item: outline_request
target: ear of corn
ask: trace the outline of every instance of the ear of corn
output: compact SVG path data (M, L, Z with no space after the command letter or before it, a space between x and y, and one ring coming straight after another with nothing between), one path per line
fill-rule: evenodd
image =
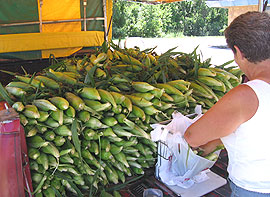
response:
M76 114L76 113L75 109L71 106L70 106L65 110L65 114L69 117L74 118Z
M184 108L189 106L188 100L186 98L185 100L175 104L176 107L180 108Z
M132 72L138 72L142 71L142 67L137 65L120 64L117 65L113 66L112 65L111 69L121 69L126 70Z
M171 95L170 95L173 99L174 101L172 102L176 103L180 102L184 100L185 100L186 96L182 96L173 94Z
M67 72L62 72L63 74L75 79L78 78L82 77L81 76L78 72L74 71L76 72L72 72L66 71Z
M82 157L86 159L86 162L92 165L93 165L99 169L104 169L100 164L91 153L87 150L82 150Z
M34 119L29 118L28 121L28 125L37 125L37 121L38 120Z
M75 85L77 82L77 80L73 78L68 76L69 75L66 75L61 72L56 72L51 69L48 70L50 71L46 73L48 77L60 82L61 82L71 85Z
M114 132L111 127L104 129L103 134L103 136L107 136L108 138L108 136L117 137L117 136Z
M56 111L52 111L50 115L50 118L51 116L54 120L58 121L59 125L62 125L63 123L63 110L61 110L57 109Z
M12 108L13 108L18 112L20 112L24 110L24 106L22 102L18 101L14 103L13 102Z
M198 75L200 76L204 76L215 77L216 75L216 71L215 73L212 69L212 71L208 68L199 68L198 71Z
M43 111L39 110L40 117L38 119L39 122L45 122L48 118L50 115L48 112Z
M107 75L106 72L99 68L96 68L95 73L95 77L100 78L106 78Z
M118 114L120 114L122 111L122 107L119 103L116 108L114 106L112 109L113 113Z
M13 81L9 83L8 83L6 87L15 87L20 88L26 90L33 90L36 88L32 85L24 82L18 81Z
M119 83L114 85L116 86L116 87L122 91L127 92L131 91L131 88L129 84L127 83Z
M98 56L94 59L92 61L93 64L97 64L101 62L106 60L108 56L107 55L106 53L102 53L98 54Z
M137 59L132 57L133 56L128 56L129 60L130 60L130 64L139 65L137 66L142 66L142 63L138 60Z
M61 154L59 159L61 163L73 164L74 162L72 158L67 154L63 155L61 157Z
M52 130L49 130L45 132L43 136L47 141L53 141L54 140L56 135L55 134Z
M149 134L144 131L144 130L139 127L135 125L134 125L133 129L132 127L127 127L127 131L128 129L132 134L143 137L149 139L150 139L150 138Z
M56 127L60 126L57 120L56 122L53 118L49 117L48 118L44 123L48 126L52 128L58 128Z
M23 111L23 113L26 117L30 118L34 118L35 119L40 118L40 115L38 110L36 106L34 105L26 105Z
M129 112L131 112L133 108L132 101L126 96L125 95L125 100L123 101L122 106L127 108Z
M126 63L130 63L130 60L128 56L124 54L119 51L115 51L115 52L119 58L121 58L122 61Z
M119 122L113 117L104 117L101 121L106 125L110 127L111 127L117 124Z
M106 102L107 102L111 103L113 107L117 107L116 103L113 96L112 96L110 92L107 91L102 89L98 89L98 91L101 97L101 101Z
M158 89L160 88L156 88L150 91L150 93L151 93L157 98L161 98L162 96L165 92L164 88Z
M200 77L199 75L198 79L199 81L209 86L222 86L221 82L216 80L217 79L213 79L215 78L204 76L206 77Z
M209 107L210 109L214 104L214 102L210 101L212 100L201 98L201 101L205 103L205 105Z
M24 126L26 126L28 123L28 118L27 120L26 116L24 116L21 112L19 115L20 119L20 123Z
M97 58L96 55L92 54L91 55L89 59L92 64L93 64L93 63L96 59Z
M15 87L6 87L5 90L6 88L7 92L17 97L22 97L27 94L26 93L22 88Z
M47 146L49 142L46 142L43 138L38 135L35 135L32 137L27 138L27 141L30 147L37 148L44 147L42 146Z
M115 132L117 136L121 137L125 137L130 138L132 135L133 137L133 134L125 130L119 125L117 125L113 126L113 128L114 134Z
M157 86L155 87L162 89L162 87L165 91L165 93L170 94L184 95L183 94L183 93L176 88L172 86L169 84L163 84L159 83L154 85Z
M110 92L114 99L117 105L118 104L122 104L123 101L124 103L125 97L125 96L117 92Z
M84 109L85 104L83 100L78 96L70 92L66 92L65 95L65 97L75 110L80 111Z
M205 84L199 81L195 81L200 85L214 98L217 103L218 99L216 95L210 87L209 87Z
M206 98L211 99L213 98L213 94L212 96L205 88L198 84L194 82L193 83L192 81L190 86L193 90L193 93L196 95L201 96Z
M187 98L188 102L196 103L198 101L196 99L189 95L188 97L187 95Z
M86 128L85 130L84 128L83 134L85 139L88 140L94 140L98 139L99 135L94 130L90 128Z
M153 64L156 65L157 65L157 61L155 57L151 54L150 53L146 55L150 58L150 59Z
M85 123L85 126L90 128L95 129L107 128L108 126L102 123L99 119L92 117Z
M66 141L64 137L62 136L55 136L55 139L53 141L56 146L62 146L65 142ZM61 151L60 154L61 156Z
M168 84L178 89L179 91L184 92L188 91L189 89L186 85L179 83L175 81L171 81L169 82L168 83Z
M187 70L185 70L179 65L178 64L176 60L172 58L171 58L167 61L178 70L184 74L188 73L185 71Z
M116 59L120 59L119 54L118 56L117 50L114 50L113 53L113 57Z
M145 114L144 110L143 110L135 105L133 105L132 112L135 116L140 118L144 121L146 117Z
M149 56L147 55L144 60L144 64L146 67L150 67L152 63L151 64L151 60Z
M123 149L123 146L116 146L114 143L113 145L112 143L111 148L110 150L113 155L120 153Z
M144 93L142 92L147 92L155 89L155 87L145 82L132 82L132 86L136 91L140 92Z
M162 111L156 109L155 107L151 105L151 106L144 107L143 109L145 113L145 114L150 115L150 116L160 112Z
M34 174L33 172L32 178L33 182L38 183L42 180L43 176L41 173L39 173L35 172Z
M144 98L145 99L149 101L151 101L155 96L155 95L149 92L145 92L147 93L135 93L131 94L131 95Z
M58 108L62 110L64 110L68 109L69 105L69 103L65 98L56 96L55 97L49 98L49 101L53 104Z
M118 114L115 116L118 122L120 123L124 123L124 121L126 118L127 117L123 114Z
M98 112L103 111L105 111L111 108L111 103L108 102L104 103L98 102L100 101L92 100L84 99L85 104L94 110Z
M110 48L109 50L108 48L107 52L107 56L109 60L111 60L115 57L113 57L113 54Z
M109 152L110 150L110 141L106 138L101 138L100 142L101 148L102 149L106 151L104 152ZM106 156L110 156L112 155L108 155ZM111 157L110 159L112 159Z
M41 165L43 166L44 170L48 170L49 166L49 160L48 155L42 152L41 151L39 157L37 157L36 162ZM38 169L37 170L38 172Z
M101 98L99 94L99 93L96 88L86 87L85 87L80 90L79 91L79 95L83 98L95 100L101 100Z
M151 106L152 104L152 102L148 101L145 99L144 98L131 95L126 95L126 97L128 97L134 105L136 105L140 107L144 107Z
M163 93L160 99L165 102L173 102L174 100L169 94L165 93Z
M91 117L89 112L84 110L82 112L81 110L78 114L78 119L82 121L83 122L87 122L90 118Z
M36 160L40 155L40 153L38 149L34 148L31 148L31 146L28 150L28 154L29 158L34 159L32 160Z
M107 166L108 164L105 166L105 172L107 177L109 181L115 184L118 184L118 175L112 171L112 168ZM106 196L110 194L104 190L101 191L101 196Z
M60 155L59 151L58 150L53 144L54 143L48 142L50 143L46 146L41 148L41 151L45 153L50 154L56 158L59 159Z
M235 87L239 85L240 83L241 85L241 80L238 79L236 80L232 78L230 78L229 81L233 87Z
M60 87L58 83L54 80L44 76L39 75L41 76L36 76L35 79L43 83L46 87L54 89L59 89Z
M33 85L34 87L39 88L39 87L43 88L45 87L43 83L37 80L32 78L32 79L28 77L20 76L16 75L15 77L20 81Z
M225 93L227 90L225 85L221 80L217 79L214 79L220 82L221 86L214 86L210 87L214 90L217 90Z
M96 155L100 154L99 153L99 146L97 142L95 141L91 141L90 144L91 144L89 148L89 151L95 154Z
M223 82L227 89L229 90L233 88L233 87L229 81L228 78L226 78L225 74L221 73L217 73L216 78Z
M237 78L239 77L237 77L231 73L226 71L226 70L214 67L209 69L213 70L214 70L214 71L223 73L226 77L227 78L228 76L228 79L240 80Z
M121 91L119 88L113 85L110 85L109 88L110 91L120 93Z
M123 83L127 83L130 81L128 80L120 75L121 74L113 74L112 77L112 81L114 84Z
M170 103L168 103L161 101L161 106L152 106L161 111L162 111L162 112L167 110L168 109L174 108L174 104Z
M49 110L53 111L57 111L57 107L54 105L49 101L45 99L37 99L33 101L33 104L39 108L40 109L44 111L51 111Z
M115 155L115 159L123 164L124 164L128 169L129 165L124 154L124 153L121 152Z
M168 82L171 83L169 82L181 84L186 86L189 87L190 83L189 81L184 81L186 80L178 79L180 80L175 80Z

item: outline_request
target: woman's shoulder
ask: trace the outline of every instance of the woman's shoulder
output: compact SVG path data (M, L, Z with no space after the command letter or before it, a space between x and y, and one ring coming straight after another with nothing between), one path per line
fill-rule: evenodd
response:
M256 112L258 108L259 104L258 98L256 93L252 87L250 85L246 84L241 84L231 90L224 96L223 101L220 101L227 105L230 103L232 108L234 108L234 110L239 110L239 114L242 118L243 122L244 122L250 119Z

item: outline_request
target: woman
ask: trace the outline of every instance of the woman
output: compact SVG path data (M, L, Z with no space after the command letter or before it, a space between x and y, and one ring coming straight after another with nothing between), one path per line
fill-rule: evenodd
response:
M225 31L225 35L228 46L233 50L235 61L250 81L234 88L230 91L222 98L197 121L188 128L184 136L187 142L193 147L200 147L204 149L206 154L210 152L219 144L223 143L228 153L229 162L228 163L229 180L232 191L232 196L241 196L245 197L250 196L270 196L270 155L269 151L270 135L270 116L268 115L270 111L270 17L267 13L253 12L248 12L236 18L228 27Z

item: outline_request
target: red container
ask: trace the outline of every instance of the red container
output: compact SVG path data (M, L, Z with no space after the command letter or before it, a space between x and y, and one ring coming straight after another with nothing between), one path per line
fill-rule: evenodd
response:
M24 129L20 124L20 129L21 145L21 149L23 169L24 181L24 186L28 192L29 197L32 197L31 192L33 192L32 182L30 170L29 160L27 148L25 134Z
M32 186L31 181L30 170L28 162L27 150L24 132L23 128L20 124L20 120L17 113L11 108L6 110L7 104L6 102L0 102L0 189L1 197L24 197L25 193L24 186L27 190L32 191ZM31 194L28 195L31 196Z

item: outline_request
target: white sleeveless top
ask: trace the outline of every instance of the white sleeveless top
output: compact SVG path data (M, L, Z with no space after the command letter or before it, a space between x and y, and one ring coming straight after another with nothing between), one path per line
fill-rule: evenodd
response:
M229 178L238 186L247 190L264 193L270 193L270 85L262 80L254 80L244 83L253 89L257 96L259 103L257 111L252 118L238 127L238 129L231 134L221 139L228 153L228 168Z

